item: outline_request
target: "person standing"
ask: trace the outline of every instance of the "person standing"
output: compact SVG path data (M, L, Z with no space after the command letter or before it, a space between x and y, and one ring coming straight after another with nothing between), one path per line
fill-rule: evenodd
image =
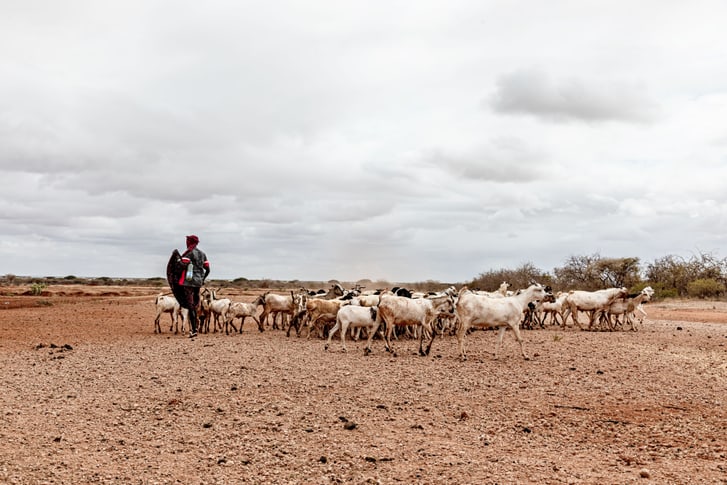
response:
M179 261L183 269L179 282L184 291L184 301L180 302L180 305L188 310L188 314L190 326L190 338L196 337L198 324L197 317L197 311L200 301L200 289L204 284L206 278L210 272L210 264L206 254L197 247L199 243L199 238L195 235L190 235L186 236L187 249L181 256Z

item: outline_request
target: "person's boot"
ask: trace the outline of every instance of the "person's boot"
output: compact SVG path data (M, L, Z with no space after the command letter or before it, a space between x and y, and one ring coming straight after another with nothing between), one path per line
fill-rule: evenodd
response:
M190 326L190 332L189 337L192 338L197 336L197 328L198 324L196 312L194 310L190 310L189 314Z

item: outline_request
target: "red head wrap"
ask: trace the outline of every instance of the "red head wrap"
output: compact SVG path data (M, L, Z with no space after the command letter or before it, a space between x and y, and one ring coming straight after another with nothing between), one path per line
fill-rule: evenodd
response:
M199 238L195 235L189 235L187 236L186 237L186 244L188 249L192 249L196 247L199 242Z

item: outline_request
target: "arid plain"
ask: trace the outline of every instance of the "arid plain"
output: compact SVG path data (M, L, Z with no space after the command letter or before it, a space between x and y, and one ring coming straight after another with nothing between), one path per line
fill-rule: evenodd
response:
M498 360L493 359L495 332L479 331L467 336L469 360L459 361L455 337L436 338L430 357L417 356L418 341L397 340L397 357L385 353L382 341L375 339L372 354L364 357L363 342L350 342L344 354L337 337L327 353L321 339L288 337L280 330L260 332L249 319L241 335L205 334L193 339L169 332L169 316L162 316L163 334L154 334L154 298L158 288L51 286L40 296L16 295L17 287L0 287L0 366L3 386L0 395L0 483L253 483L257 484L398 483L435 484L539 483L610 484L633 483L727 483L727 303L695 301L650 302L647 319L637 332L586 332L571 327L523 331L531 361L523 360L509 332ZM257 291L228 290L225 297L251 302Z

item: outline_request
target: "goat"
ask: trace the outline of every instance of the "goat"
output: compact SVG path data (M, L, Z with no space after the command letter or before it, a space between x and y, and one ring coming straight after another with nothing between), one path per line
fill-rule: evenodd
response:
M170 332L174 329L175 323L178 325L179 319L182 318L182 332L184 332L184 324L185 320L179 304L176 298L164 295L160 293L155 299L156 314L155 321L154 333L161 333L160 320L162 313L169 313L171 320Z
M334 283L330 289L326 292L320 293L320 292L314 295L309 295L319 299L329 300L343 297L347 293L340 284Z
M207 296L210 290L206 288L201 289L201 295L199 303L197 307L198 327L200 333L209 333L209 326L212 315L209 302Z
M288 336L290 333L290 329L295 326L296 330L296 336L300 336L301 325L303 324L308 328L307 339L309 339L313 328L317 328L318 323L329 322L336 322L336 316L341 307L351 304L351 300L333 299L325 299L313 298L307 300L302 306L301 311L294 316L288 329ZM318 332L321 337L325 335Z
M377 306L380 299L380 295L376 294L372 294L370 295L362 295L352 298L351 305L368 307Z
M525 307L523 311L523 317L520 326L522 329L531 330L537 325L541 325L538 313L539 308L538 301L533 302L529 302Z
M528 303L542 299L551 292L550 287L544 287L539 284L534 284L525 289L513 295L500 298L494 298L476 294L466 288L460 291L456 307L456 312L460 322L457 332L457 337L460 357L463 361L467 359L464 346L464 338L469 328L499 328L495 351L495 358L497 358L505 331L509 328L513 330L516 339L519 344L522 355L525 360L530 360L524 350L519 328L523 313Z
M378 306L380 298L380 291L378 290L375 292L370 292L366 294L362 294L351 299L351 305L365 307L369 307ZM350 327L356 331L352 337L356 342L359 338L361 330L367 331L365 327L358 327Z
M412 297L413 293L412 291L406 288L400 287L394 287L390 290L392 295L410 298Z
M391 336L397 326L409 326L420 327L424 330L421 334L420 338L419 355L424 356L429 355L436 332L432 331L432 324L439 314L454 314L454 296L448 295L443 297L414 299L399 296L382 295L378 309L377 322L385 324L385 350L395 355L391 343ZM378 325L369 336L367 341L366 354L370 353L370 345ZM432 335L426 350L423 349L423 340L426 333Z
M457 318L455 313L449 314L439 314L434 322L433 329L435 331L440 335L448 334L453 335L457 324ZM457 290L453 285L444 290L437 292L428 292L427 297L430 298L437 298L446 296L450 296L454 298L456 303Z
M225 298L217 299L216 290L206 290L205 295L210 312L210 315L214 320L213 332L217 332L218 328L221 332L225 319L225 316L231 303L231 299Z
M570 291L565 301L567 307L563 322L563 326L565 326L569 312L572 317L573 321L581 330L583 328L578 321L578 311L590 311L590 315L588 330L591 330L593 324L597 313L607 310L611 303L617 299L626 297L628 294L626 288L611 288L602 290L592 291L574 290Z
M544 320L541 318L543 305L547 304L551 304L555 302L555 297L551 294L546 294L544 298L540 300L529 302L524 310L524 316L521 324L521 328L531 330L537 325L542 329L544 326Z
M349 328L356 329L364 328L368 329L369 333L373 334L378 326L376 321L378 309L376 306L367 307L363 306L347 305L340 308L337 313L335 326L329 331L327 340L324 349L328 351L333 335L340 330L342 347L343 351L347 351L345 343L345 336ZM367 348L370 354L370 342Z
M617 325L621 326L622 323L619 319L619 315L623 315L624 320L623 324L629 324L632 331L636 330L633 320L631 316L635 311L643 302L648 301L653 293L653 291L650 287L646 287L639 293L627 296L626 298L618 299L611 303L607 310L601 313L600 323L605 319L607 323L609 330L613 331ZM615 316L615 324L611 320L611 316Z
M429 298L434 298L442 296L448 296L446 295L453 296L453 297L457 295L457 289L453 286L451 286L446 289L439 292L429 292L426 296L431 297Z
M256 298L253 302L232 302L229 306L224 318L225 322L225 333L228 334L228 326L232 326L233 330L237 332L237 328L234 325L234 318L240 318L240 322L239 333L242 333L244 322L247 317L251 317L257 324L260 332L264 332L264 328L261 322L257 317L257 307L263 304L263 298L262 295Z
M284 325L285 321L283 316L293 317L298 312L298 308L303 299L303 294L295 294L292 290L289 295L280 295L267 292L262 295L263 301L263 310L259 318L261 323L265 324L268 315L277 313L280 314ZM276 329L275 321L275 317L273 317L273 328Z
M493 298L501 298L509 295L508 289L511 285L507 282L502 282L498 289L492 292L481 290L474 291L475 294L483 296L487 296Z
M644 318L648 315L643 307L643 303L650 300L656 292L649 286L647 286L641 291L646 294L648 298L643 302L638 304L635 310L634 317L637 310L641 315L639 319L639 324L643 323Z
M546 324L549 316L550 316L551 325L554 324L558 325L558 319L560 316L560 322L564 327L563 318L563 313L565 309L565 301L568 295L568 292L558 292L553 302L543 301L540 306L540 312L544 315L540 319L542 325Z
M180 306L177 310L176 315L177 316L174 331L175 334L179 333L179 323L181 319L181 333L184 334L186 325L188 321L188 316L189 310ZM171 327L170 330L171 332Z

